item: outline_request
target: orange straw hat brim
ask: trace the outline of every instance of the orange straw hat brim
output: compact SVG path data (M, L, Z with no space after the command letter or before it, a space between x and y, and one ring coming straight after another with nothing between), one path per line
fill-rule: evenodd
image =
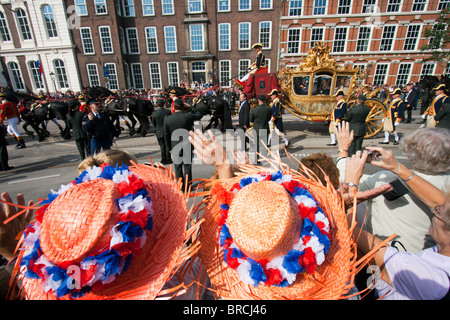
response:
M237 271L229 267L224 260L222 249L217 241L219 227L218 223L221 212L220 204L214 193L206 198L203 215L204 222L200 229L199 237L201 244L200 256L209 276L214 289L219 297L223 299L261 299L265 300L280 299L327 299L338 299L348 292L352 286L355 269L354 261L356 256L356 252L351 232L349 228L343 202L330 182L326 187L317 179L305 176L297 172L289 170L286 174L291 174L292 178L304 184L319 203L330 224L331 246L326 254L324 263L317 268L313 274L304 273L298 274L295 282L286 287L260 285L256 287L242 282ZM271 195L255 193L253 198L242 204L244 206L257 206L264 210L268 210L264 205L265 198ZM221 182L227 191L236 183L240 182L241 176ZM248 175L260 171L262 167L253 167L247 165L241 169Z
M174 274L174 269L186 261L179 257L187 237L187 230L188 212L185 198L170 172L157 169L144 165L133 165L130 170L144 181L145 186L152 200L153 227L151 231L146 230L147 234L147 239L141 251L133 260L129 268L115 280L98 291L93 290L79 299L92 300L129 299L135 300L142 299L155 299L170 276ZM42 284L43 280L34 280L21 276L22 284L26 298L35 300L50 299L58 299L55 295L43 292ZM79 201L90 201L88 197L96 197L96 194L85 194L85 198ZM61 216L64 216L65 207L61 207ZM70 295L61 298L69 299Z

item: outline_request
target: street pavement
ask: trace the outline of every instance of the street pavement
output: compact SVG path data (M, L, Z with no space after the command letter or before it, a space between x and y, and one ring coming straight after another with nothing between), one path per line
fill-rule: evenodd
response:
M9 158L9 165L16 168L6 172L0 172L0 192L9 192L14 200L16 193L23 193L28 201L46 197L51 190L58 190L60 186L68 183L75 178L80 160L74 139L66 140L60 137L56 126L50 121L48 128L52 135L43 142L39 142L24 135L27 147L26 149L15 149L15 143L11 137L6 137L10 144L8 148ZM327 146L330 141L327 124L323 122L317 123L302 120L287 112L283 117L285 130L291 143L287 150L291 155L299 159L313 153L320 152L326 152L336 159L337 153L337 147ZM140 164L150 160L156 162L160 160L160 152L153 126L151 131L144 137L137 135L130 137L127 131L122 132L119 138L115 139L114 147L129 151L137 157ZM213 165L193 164L193 179L204 179L209 178L214 169ZM417 109L413 113L414 122L408 124L402 123L398 130L401 135L405 135L419 128L421 119ZM375 137L364 141L364 146L379 146L378 142L384 140L382 132ZM391 149L401 162L407 163L399 148L391 144L384 147ZM280 149L281 159L290 165L284 151ZM367 173L375 172L378 168L368 165L366 171ZM205 116L202 120L203 127L207 124L210 116ZM237 125L237 116L233 116L233 124Z

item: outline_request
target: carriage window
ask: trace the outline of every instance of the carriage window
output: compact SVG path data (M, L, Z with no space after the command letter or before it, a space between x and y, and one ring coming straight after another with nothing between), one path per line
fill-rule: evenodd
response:
M315 75L314 74L314 79L312 95L330 95L331 89L332 75L331 75L327 73L319 73Z
M352 76L344 75L339 75L336 77L336 81L335 92L337 92L337 90L343 90L344 94L347 94L349 90L351 84Z
M309 76L300 76L296 77L293 77L293 85L294 93L298 95L308 95L309 85Z

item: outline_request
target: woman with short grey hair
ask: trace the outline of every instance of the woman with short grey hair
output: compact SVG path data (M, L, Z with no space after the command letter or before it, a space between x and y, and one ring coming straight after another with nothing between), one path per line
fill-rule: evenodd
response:
M443 128L433 127L435 128L424 128L416 131L404 138L401 142L401 147L408 159L411 169L427 174L433 175L445 173L450 171L450 130Z
M417 252L436 245L429 234L429 229L433 215L430 208L426 205L411 192L404 180L400 179L395 173L387 170L382 170L370 175L364 173L357 187L359 191L365 191L390 183L397 186L394 191L367 201L358 205L358 214L357 219L365 230L383 239L394 234L398 235L394 240L400 243L408 252ZM411 171L430 183L443 192L450 191L450 172L449 168L450 138L449 130L438 128L426 128L417 130L402 140L402 149L407 157ZM339 157L336 164L340 172L340 179L343 183L346 164L348 157L343 151L348 150L349 141L352 137L347 124L343 123L338 129L337 135L339 147Z

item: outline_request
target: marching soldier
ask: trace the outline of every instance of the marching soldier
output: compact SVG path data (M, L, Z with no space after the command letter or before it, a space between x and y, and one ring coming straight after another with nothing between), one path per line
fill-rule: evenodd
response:
M398 146L399 142L399 137L396 130L397 126L401 123L405 104L400 97L401 93L402 93L400 88L398 88L393 91L392 96L393 98L383 119L383 126L385 134L385 138L383 142L380 142L380 144L389 144L390 133L394 134L395 140L393 144Z
M239 85L244 86L250 74L254 74L257 70L262 68L266 66L265 57L265 56L262 51L263 44L259 43L255 43L252 47L256 52L256 58L254 62L250 67L251 71L248 73L242 78L240 80L236 79L236 81Z
M337 102L331 113L331 120L329 126L329 131L331 138L331 143L326 145L332 146L336 146L336 127L338 123L340 123L347 112L347 104L344 98L345 95L343 90L338 90L335 95Z
M273 89L270 94L272 101L271 106L272 112L272 116L270 121L269 126L270 131L268 139L268 146L271 140L274 129L278 135L284 140L285 146L289 146L289 142L284 132L282 118L282 105L279 99L278 95L279 95L277 90Z
M7 98L4 94L0 92L0 98L1 102L0 111L0 123L1 125L6 118L8 121L7 132L13 137L17 140L16 150L17 149L27 148L26 147L24 140L19 131L17 127L20 121L19 111L16 105L12 102L7 100Z
M434 88L435 92L435 97L432 102L431 104L422 116L426 121L426 126L429 127L436 127L436 123L435 119L434 119L436 115L441 109L448 99L447 95L443 92L446 88L445 84L439 84L438 86Z

